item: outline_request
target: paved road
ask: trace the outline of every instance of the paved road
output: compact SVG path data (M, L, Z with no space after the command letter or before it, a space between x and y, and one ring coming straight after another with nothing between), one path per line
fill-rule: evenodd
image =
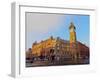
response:
M26 63L26 67L30 67L43 66L50 66L63 65L71 65L84 64L89 64L89 60L87 59L84 60L80 59L78 60L74 61L76 60L70 60L64 61L66 60L54 61L35 61L32 63Z

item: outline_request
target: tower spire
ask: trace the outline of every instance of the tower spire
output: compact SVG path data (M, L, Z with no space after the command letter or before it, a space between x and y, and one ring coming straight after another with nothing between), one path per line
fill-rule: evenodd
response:
M70 35L70 43L75 43L76 41L76 32L75 31L76 29L73 22L71 22L69 27Z

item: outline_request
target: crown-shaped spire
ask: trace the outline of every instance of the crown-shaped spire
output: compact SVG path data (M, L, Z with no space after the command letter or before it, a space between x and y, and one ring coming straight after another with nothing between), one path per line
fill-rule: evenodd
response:
M69 28L69 29L73 28L76 29L73 22L71 22Z

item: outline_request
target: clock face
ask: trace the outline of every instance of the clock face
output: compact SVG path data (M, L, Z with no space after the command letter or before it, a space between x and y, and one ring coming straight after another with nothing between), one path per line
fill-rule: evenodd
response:
M72 28L71 27L70 32L73 32L74 30L74 28Z

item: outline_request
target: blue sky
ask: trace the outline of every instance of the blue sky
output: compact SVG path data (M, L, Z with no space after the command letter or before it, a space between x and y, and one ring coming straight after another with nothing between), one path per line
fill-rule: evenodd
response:
M87 45L88 47L89 45L89 25L90 27L89 22L89 16L87 15L78 15L62 14L51 14L41 13L43 14L37 13L26 13L26 30L27 28L26 33L26 49L30 48L32 47L32 43L36 41L39 42L42 40L44 40L50 37L51 36L56 37L54 38L59 37L65 40L69 40L69 28L70 22L73 22L76 28L76 30L77 40Z

